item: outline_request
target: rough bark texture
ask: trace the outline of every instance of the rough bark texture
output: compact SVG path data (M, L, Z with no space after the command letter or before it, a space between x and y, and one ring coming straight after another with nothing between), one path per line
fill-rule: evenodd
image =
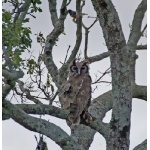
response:
M146 10L146 1L143 1L139 6L136 11L135 16L139 13L138 11L140 11L140 15L139 14L138 20L136 17L133 21L133 25L131 33L128 44L127 46L126 43L122 30L119 18L114 6L110 0L92 0L94 8L97 13L99 20L100 24L102 28L106 44L108 48L110 55L111 66L112 80L112 94L113 98L112 117L111 121L109 125L109 133L107 138L106 136L107 149L110 150L118 150L122 149L127 150L129 149L130 140L129 142L130 128L130 124L132 105L132 94L131 65L130 61L131 61L134 54L132 51L130 50L135 50L135 47L138 41L140 36L139 36L141 24L138 22L141 22L144 16L144 14ZM136 21L137 19L139 28L134 25ZM130 52L132 52L133 54L132 56ZM137 30L139 31L135 33L134 31L138 31ZM142 7L144 9L141 11Z
M71 137L80 145L84 148L84 150L90 149L89 148L90 146L93 141L94 136L96 132L96 131L91 129L90 127L83 125L78 126L74 125L76 126L71 126Z

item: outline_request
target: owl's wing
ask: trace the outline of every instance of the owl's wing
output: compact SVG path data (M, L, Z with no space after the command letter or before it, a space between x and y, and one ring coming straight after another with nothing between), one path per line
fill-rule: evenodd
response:
M76 103L75 100L76 102L75 98L76 100L76 91L72 86L72 82L68 81L66 81L62 84L60 92L60 102L62 107L68 116L69 124L71 123L72 124L79 124L80 122L80 113L79 115L77 114L79 107Z
M68 119L71 123L72 124L79 124L80 122L80 118L84 111L85 112L86 112L90 104L91 96L91 79L88 77L82 78L84 77L77 77L77 79L75 78L69 80L63 83L61 87L61 91L60 102L62 106L62 107L67 114L68 115Z
M73 99L71 98L73 93L72 92L72 88L71 84L67 81L66 81L62 84L60 92L60 102L62 106L62 108L66 109L65 110L69 108L70 107L70 103L73 102Z

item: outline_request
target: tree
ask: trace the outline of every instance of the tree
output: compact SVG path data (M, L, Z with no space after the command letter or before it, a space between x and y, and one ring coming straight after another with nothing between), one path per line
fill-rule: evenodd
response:
M146 0L142 0L141 2L135 11L134 17L130 27L131 29L129 38L126 42L118 14L113 4L110 0L91 0L92 3L97 16L92 24L87 28L83 21L82 10L86 2L86 1L77 0L76 5L77 19L73 22L76 26L76 39L75 46L69 54L70 46L68 48L64 62L61 62L62 65L59 70L53 58L54 45L55 47L60 42L58 38L63 34L65 35L65 23L67 15L67 9L72 1L63 0L59 9L61 14L59 16L56 4L56 0L49 0L49 10L53 27L52 31L47 35L46 40L41 32L37 34L37 41L40 45L42 50L39 53L38 58L35 58L30 49L32 45L31 34L31 30L27 24L31 19L32 16L34 19L37 12L42 12L42 10L39 6L42 2L39 0L27 0L23 1L13 0L9 1L3 0L4 5L11 3L12 7L8 10L4 8L2 21L3 41L2 45L3 49L3 66L2 73L3 79L2 102L3 121L4 120L11 118L22 126L32 131L37 132L48 137L54 141L63 149L71 150L75 149L86 150L90 147L96 132L100 133L106 140L107 150L128 150L130 143L130 130L131 120L132 98L137 98L147 101L147 96L146 86L137 85L135 81L135 66L137 58L136 50L141 49L146 49L147 45L138 45L139 39L145 34L146 26L142 29L142 23L146 9L147 4ZM110 57L111 79L112 89L92 100L92 103L89 109L90 114L96 119L90 123L83 124L76 126L70 126L71 132L70 136L62 129L55 124L43 119L41 115L49 115L63 119L67 119L66 115L62 109L55 104L59 104L59 90L61 85L67 78L67 69L71 61L82 56L79 52L83 37L82 33L85 29L85 46L83 56L83 58L88 60L91 64L102 60L107 57ZM99 21L108 51L94 56L88 56L89 30ZM105 123L102 121L106 113L112 109L111 119L109 123ZM108 68L95 82L97 84L101 83L102 77L110 72ZM145 141L134 149L146 148L146 139ZM10 96L22 103L16 105L16 102L11 102ZM30 54L29 58L25 58L23 54ZM39 119L32 115L40 115ZM45 81L43 75L47 76ZM44 104L44 100L46 100L46 104ZM29 76L29 79L25 81Z

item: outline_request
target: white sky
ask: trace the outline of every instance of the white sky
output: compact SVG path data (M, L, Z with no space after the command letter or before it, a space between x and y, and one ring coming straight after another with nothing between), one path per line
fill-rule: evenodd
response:
M36 142L34 138L34 134L38 136L38 134L30 131L21 126L15 122L11 119L2 122L2 128L3 132L2 136L3 140L2 143L3 145L2 150L32 150L36 148ZM147 107L145 101L141 100L134 99L133 102L132 114L130 148L131 149L140 143L147 138ZM72 18L68 14L65 24L65 31L66 35L60 35L59 40L53 50L54 60L58 67L62 67L59 61L64 61L64 60L68 46L70 44L72 49L75 43L76 31L76 25L72 22ZM122 26L125 36L126 40L128 39L130 30L129 26L132 22L134 12L141 0L132 1L128 0L121 1L119 0L113 0L116 10L118 11ZM42 5L43 12L36 15L37 18L31 20L29 25L32 29L33 35L38 33L41 31L45 36L49 34L53 28L50 21L50 15L48 9L48 4L46 0ZM100 26L98 21L91 30L89 37L88 54L89 55L93 56L107 51ZM147 81L147 56L146 51L138 51L139 58L136 64L136 83L142 85L146 85ZM90 66L90 72L93 80L96 79L94 75L98 70L102 72L106 70L110 66L109 58L107 58L98 63L95 63ZM101 135L97 133L94 138L94 142L91 144L90 150L105 150L106 146L105 139ZM51 119L49 120L64 129L70 135L70 129L66 124L64 120L63 120L48 116L47 116L41 118ZM91 96L94 98L103 93L111 89L110 85L101 83L99 89ZM86 1L86 4L83 10L83 12L88 14L90 16L97 16L90 1ZM61 148L52 141L47 138L46 137L46 141L48 145L49 150L61 150ZM37 37L33 36L34 39L35 37L34 44L32 50L34 49L36 56L38 50L39 53L40 47L35 42ZM88 26L94 21L91 19L84 17L83 20L85 25ZM72 9L75 10L75 0L69 5L68 9ZM104 119L107 123L110 119L111 112L108 112L105 119ZM141 37L140 43L146 44L146 39ZM84 37L80 49L83 53L84 45ZM104 79L110 81L110 77L108 76ZM60 1L58 0L58 8L60 5ZM83 38L84 36L84 28L83 30ZM144 21L144 26L146 21Z

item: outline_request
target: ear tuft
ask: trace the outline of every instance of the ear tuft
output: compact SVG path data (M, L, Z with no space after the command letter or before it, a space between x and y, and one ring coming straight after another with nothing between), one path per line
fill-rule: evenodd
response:
M90 64L90 61L86 59L82 61L83 66L84 65L86 65Z
M72 62L73 65L76 66L76 60L75 58Z

